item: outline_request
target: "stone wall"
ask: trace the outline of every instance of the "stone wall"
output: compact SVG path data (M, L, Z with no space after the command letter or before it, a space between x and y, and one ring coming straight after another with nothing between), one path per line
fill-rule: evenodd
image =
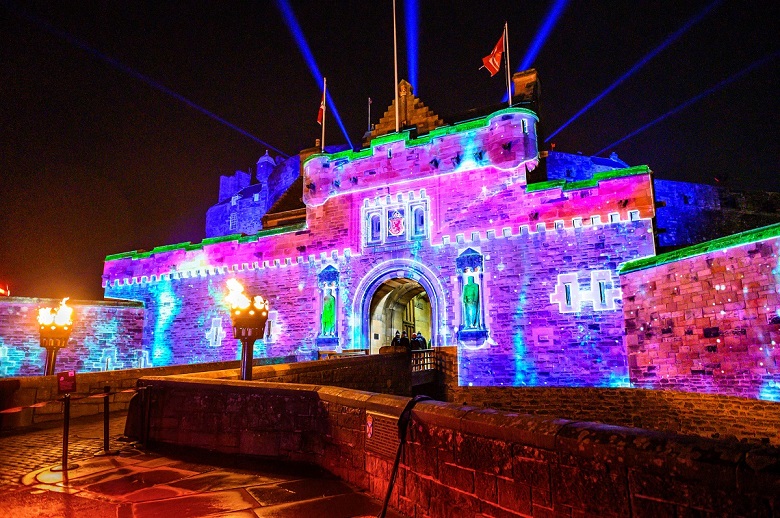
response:
M780 449L736 444L598 424L477 409L439 402L420 402L413 412L405 450L390 504L409 516L450 517L580 516L584 517L699 516L771 516L779 510ZM309 385L188 378L143 378L138 383L151 391L149 438L152 444L172 444L228 453L315 463L381 500L387 488L395 450L396 421L408 398Z
M654 179L654 188L657 201L660 202L657 210L658 244L668 250L671 247L687 246L776 223L780 221L780 193L739 191L723 187L666 180Z
M262 381L284 383L323 385L405 396L410 396L412 392L411 364L409 354L401 353L330 358L326 360L295 363L282 363L254 366L252 376L254 381ZM209 372L199 370L185 376L190 376L201 379L238 379L239 372L232 368L228 370L213 369Z
M710 438L727 438L755 443L767 443L780 446L780 403L713 394L684 392L673 390L649 390L634 388L511 387L478 387L458 386L458 372L457 351L455 346L437 349L443 371L443 382L446 401L481 408L488 408L534 415L595 422Z
M778 284L778 254L780 250L780 223L625 265L621 271L627 348L632 383L635 387L724 394L780 402L780 345L780 328Z
M148 365L148 359L142 350L142 332L145 313L143 303L128 301L68 301L68 305L74 309L74 324L72 334L67 346L58 352L55 372L73 370L81 373L130 368ZM39 344L40 335L37 320L38 309L42 307L57 308L61 301L57 299L25 298L21 297L0 297L0 377L27 376L39 376L43 374L46 354Z
M0 379L0 410L49 402L49 404L36 408L26 408L18 412L0 415L0 430L19 429L50 421L62 421L62 404L55 400L59 397L56 376L38 376L36 377L10 378ZM234 369L238 373L239 361L225 362L138 369L134 369L77 374L74 396L79 397L103 392L105 386L109 386L112 392L127 390L135 387L138 379L143 376L155 376L178 375L196 372ZM71 417L99 414L103 412L103 398L87 398L76 401L74 397L71 409ZM110 411L126 410L133 391L110 395ZM286 358L276 358L256 359L255 364L283 362L295 362L295 356Z

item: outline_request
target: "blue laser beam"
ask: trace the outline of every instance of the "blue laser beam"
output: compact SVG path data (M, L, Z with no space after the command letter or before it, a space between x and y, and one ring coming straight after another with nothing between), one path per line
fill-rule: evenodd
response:
M669 36L658 46L644 56L628 70L592 100L588 103L566 122L554 131L543 141L547 143L554 137L600 101L619 85L639 70L652 59L674 42L700 21L719 4L723 1L721 0L715 0L694 17L690 19L681 27Z
M518 72L526 70L530 68L544 44L549 35L557 23L558 20L564 11L569 0L556 0L548 12L536 33L519 66L516 71ZM507 96L505 93L502 102L507 102Z
M747 67L720 82L701 93L691 98L664 114L618 140L596 152L595 155L599 155L608 150L633 137L683 110L688 107L732 83L757 68L780 56L780 50L754 62Z
M406 37L407 59L407 64L409 81L415 89L415 94L419 97L418 71L419 27L419 7L418 0L405 0L404 4Z
M540 27L535 35L531 45L528 49L519 67L516 71L518 72L526 70L530 68L548 37L557 23L564 10L569 0L556 0L552 7L548 12Z
M286 0L276 0L277 7L280 12L304 59L307 64L312 75L317 83L318 87L321 87L323 83L323 76L320 72L319 68L304 35L302 30L288 1ZM333 100L329 90L326 94L329 113L331 113L339 126L347 142L351 145L351 141Z
M237 132L272 150L286 158L290 156L276 147L268 143L201 106L155 80L137 71L114 58L103 53L72 35L56 27L42 19L28 12L21 10L7 2L2 2L6 7L19 16L40 27L46 31L64 40L68 43L86 52L94 57L135 78L163 93L181 102L216 121Z

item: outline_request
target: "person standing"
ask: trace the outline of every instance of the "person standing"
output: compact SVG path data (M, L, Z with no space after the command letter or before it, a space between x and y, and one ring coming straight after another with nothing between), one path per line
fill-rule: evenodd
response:
M407 331L403 331L401 335L400 341L400 345L406 349L407 351L411 351L411 344L406 332Z
M395 336L392 340L391 342L391 346L396 347L400 347L401 345L401 336L400 331L396 331Z
M424 337L421 332L418 331L416 337L417 343L417 348L422 349L426 349L428 345L425 338Z

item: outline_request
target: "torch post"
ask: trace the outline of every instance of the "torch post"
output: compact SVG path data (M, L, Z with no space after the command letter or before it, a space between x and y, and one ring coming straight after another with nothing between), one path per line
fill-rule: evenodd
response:
M263 338L268 317L269 302L260 296L255 296L252 302L243 292L244 288L232 278L227 285L231 292L227 299L231 306L231 318L234 338L241 340L242 346L240 376L240 380L252 380L253 350L255 340Z
M38 321L40 326L40 346L46 350L46 358L44 368L44 376L54 375L57 354L60 349L66 347L72 331L72 309L66 306L67 297L62 302L60 307L55 314L51 308L44 308L39 311Z

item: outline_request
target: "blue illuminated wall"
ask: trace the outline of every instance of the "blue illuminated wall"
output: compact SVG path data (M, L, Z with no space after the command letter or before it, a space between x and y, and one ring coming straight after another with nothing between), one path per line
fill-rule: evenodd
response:
M72 334L67 346L59 351L54 371L75 370L79 372L91 372L142 367L148 365L147 354L142 345L143 327L145 312L142 304L131 302L68 301L68 305L74 308L74 324ZM13 297L0 298L0 377L35 376L44 374L45 352L39 345L39 327L36 320L38 307L58 307L60 300Z

